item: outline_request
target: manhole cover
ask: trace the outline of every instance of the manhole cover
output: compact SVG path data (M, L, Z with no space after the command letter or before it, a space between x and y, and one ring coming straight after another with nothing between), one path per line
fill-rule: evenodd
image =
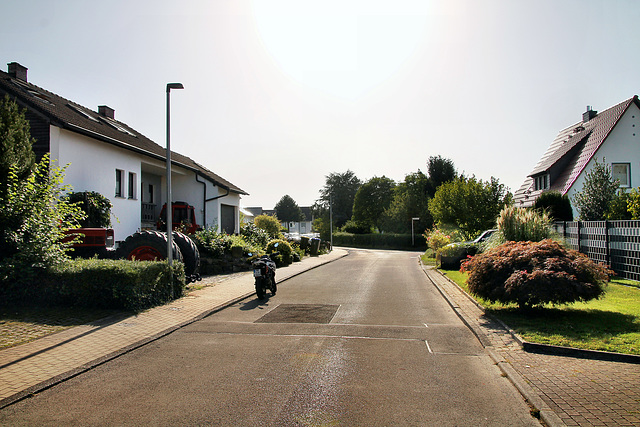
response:
M281 304L274 309L257 320L256 323L329 323L338 309L340 305L306 304Z

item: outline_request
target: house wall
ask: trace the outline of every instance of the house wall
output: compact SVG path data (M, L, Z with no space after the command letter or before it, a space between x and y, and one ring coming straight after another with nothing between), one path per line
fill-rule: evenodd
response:
M573 198L576 193L582 190L588 170L591 170L596 160L602 164L604 158L609 167L613 163L630 163L631 171L631 187L640 187L640 110L633 102L628 109L611 132L607 138L586 166L567 193L573 205ZM574 207L574 218L578 217L579 213Z
M65 173L65 184L71 185L74 191L95 191L109 198L112 203L112 224L117 242L141 229L142 206L144 191L142 183L155 185L157 210L156 215L167 200L165 166L164 162L75 133L51 125L50 130L50 146L51 158L62 166L69 164ZM206 203L204 190L206 185L206 197L211 198L227 192L200 176L197 182L195 172L175 165L172 168L172 195L174 201L184 201L194 206L198 225L209 227L220 224L221 212L220 204L232 205L235 211L234 218L235 232L239 232L239 219L238 210L241 197L235 193ZM123 197L116 197L116 169L124 171L124 190ZM128 198L129 172L135 173L134 198Z
M95 191L109 198L113 204L112 215L112 224L116 241L120 241L140 229L141 211L140 191L141 169L141 156L130 151L97 141L88 137L53 126L50 126L50 140L51 158L62 166L69 164L65 172L65 184L71 185L74 191ZM124 197L116 197L115 192L116 169L124 170ZM129 172L133 172L136 178L135 189L136 193L134 198L129 199L127 192L128 186Z

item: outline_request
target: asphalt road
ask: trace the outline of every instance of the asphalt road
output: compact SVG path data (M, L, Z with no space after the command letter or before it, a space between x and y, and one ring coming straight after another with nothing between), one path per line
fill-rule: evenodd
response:
M380 425L497 426L539 425L520 395L499 370L419 268L417 253L355 250L347 257L281 283L277 295L261 302L252 297L174 333L0 411L0 425L193 425L376 426Z

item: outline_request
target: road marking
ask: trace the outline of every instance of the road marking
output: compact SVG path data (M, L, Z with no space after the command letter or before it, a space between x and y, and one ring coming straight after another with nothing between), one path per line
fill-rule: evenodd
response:
M433 352L429 345L428 341L426 340L424 341L429 352L429 353L433 354Z

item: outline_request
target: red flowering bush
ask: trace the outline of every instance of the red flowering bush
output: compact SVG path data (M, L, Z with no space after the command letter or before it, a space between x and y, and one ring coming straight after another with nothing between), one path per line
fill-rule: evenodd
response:
M566 249L554 241L547 239L540 242L508 242L469 259L462 264L462 270L469 273L467 284L470 292L489 301L503 303L516 303L522 308L541 306L548 303L557 304L566 304L578 301L586 301L599 298L604 292L604 286L613 272L576 251Z

